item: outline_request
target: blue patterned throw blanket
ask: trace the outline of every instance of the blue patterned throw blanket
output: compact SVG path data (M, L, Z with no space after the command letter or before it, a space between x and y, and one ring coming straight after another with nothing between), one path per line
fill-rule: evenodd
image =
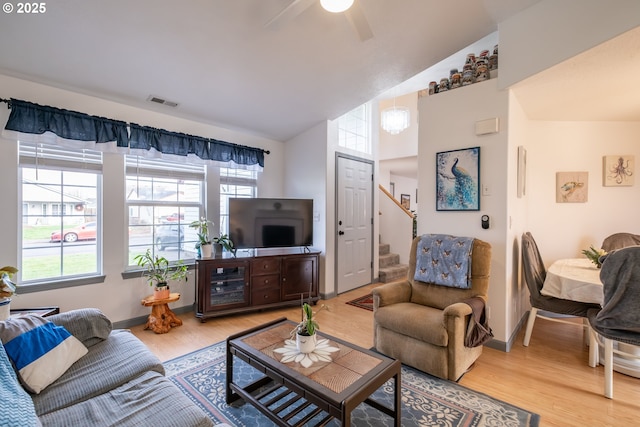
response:
M471 258L473 238L438 234L424 234L420 239L417 246L415 280L451 287L466 289L471 288Z

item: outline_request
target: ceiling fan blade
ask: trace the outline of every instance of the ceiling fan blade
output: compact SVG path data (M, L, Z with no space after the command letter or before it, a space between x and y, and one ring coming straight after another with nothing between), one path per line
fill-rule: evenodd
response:
M264 27L267 28L276 29L289 22L295 18L314 4L316 0L294 0L274 17L264 24Z
M345 15L357 33L361 41L365 41L372 38L373 34L363 10L358 0L355 0L354 4L346 12L345 10Z

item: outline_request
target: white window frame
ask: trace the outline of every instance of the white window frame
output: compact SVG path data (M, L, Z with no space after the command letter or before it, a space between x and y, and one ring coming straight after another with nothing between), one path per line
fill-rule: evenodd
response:
M258 172L253 170L248 170L228 168L220 168L220 172L219 176L220 182L220 188L219 192L220 202L219 231L221 235L229 233L228 226L228 199L233 198L242 197L253 198L257 197L258 189ZM237 187L248 187L250 191L249 195L244 192L239 192Z
M21 292L26 293L44 290L102 282L104 278L103 273L102 238L101 228L102 218L102 169L103 157L101 152L87 149L73 150L54 145L19 141L19 160L18 169L20 190L19 195L19 235L20 249L18 258ZM92 173L96 175L96 211L94 216L97 223L96 238L95 243L96 261L96 270L92 272L54 276L45 278L29 279L24 278L24 266L23 227L28 224L29 210L28 201L23 200L23 168L35 169L36 173L40 170L47 170L59 172L71 172ZM56 215L43 202L40 216L45 215L49 217L55 215L60 217L62 222L65 216L65 209L59 209ZM36 243L44 250L54 249L49 242ZM61 242L59 246L61 260L65 255L65 245ZM58 207L65 205L62 200Z
M370 103L366 103L346 113L342 116L338 118L337 124L338 132L338 145L354 151L372 155L372 116Z
M125 160L126 172L125 183L132 177L148 179L200 181L199 201L195 202L191 201L134 200L130 200L125 193L127 229L131 227L140 227L129 223L132 211L140 207L152 209L161 209L168 206L176 207L180 210L184 208L197 208L199 214L194 218L180 218L174 223L182 228L181 240L176 257L182 261L193 260L194 256L184 257L188 254L196 254L195 245L197 241L195 235L196 230L187 227L191 221L201 217L206 217L206 210L205 199L207 178L206 169L203 165L195 165L182 162L173 162L165 159L151 158L145 158L133 155L126 155ZM155 243L144 246L132 245L131 241L127 238L124 263L126 271L134 271L140 268L137 264L133 264L132 255L132 248L138 247L151 249L153 255L157 254L159 249ZM157 226L169 226L165 223L157 223L154 217L152 223L147 225L155 230ZM171 265L178 260L170 260ZM152 242L156 242L155 233Z

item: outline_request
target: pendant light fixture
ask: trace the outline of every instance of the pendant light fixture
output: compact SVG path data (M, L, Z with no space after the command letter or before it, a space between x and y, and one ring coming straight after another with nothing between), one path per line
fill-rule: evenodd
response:
M326 10L333 13L340 13L345 11L350 8L353 4L355 0L320 0L321 6Z
M395 104L395 97L393 107L385 109L381 112L381 125L384 130L392 135L396 135L408 128L410 124L410 110L406 107L397 107Z

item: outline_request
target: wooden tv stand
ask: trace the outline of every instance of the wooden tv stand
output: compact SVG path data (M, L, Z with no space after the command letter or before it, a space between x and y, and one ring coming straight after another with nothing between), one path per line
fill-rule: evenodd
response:
M311 249L297 248L276 248L272 249L256 249L246 252L239 252L235 258L229 252L215 257L196 260L196 316L204 322L207 318L252 311L299 305L302 294L307 302L311 291L310 299L315 304L319 299L318 289L319 275L319 251Z

